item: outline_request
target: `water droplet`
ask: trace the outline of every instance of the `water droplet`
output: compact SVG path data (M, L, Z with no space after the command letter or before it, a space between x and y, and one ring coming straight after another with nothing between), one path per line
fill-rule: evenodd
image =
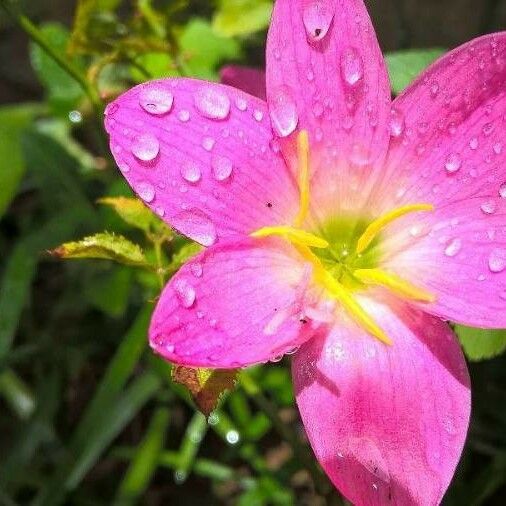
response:
M201 171L198 165L197 165L192 161L188 161L183 164L180 171L182 177L188 182L193 183L197 183L201 178Z
M461 167L462 165L462 160L459 154L455 153L451 153L447 158L445 165L445 168L448 173L454 173L458 171Z
M490 199L482 203L480 207L483 213L490 215L495 213L497 207L496 202L492 199Z
M341 59L341 71L344 81L350 86L356 86L363 77L363 61L358 51L354 48L351 47L344 50Z
M68 117L71 122L75 124L81 123L82 119L82 114L77 110L73 110L69 112Z
M490 136L493 132L495 128L494 124L492 123L487 123L483 126L482 131L485 136Z
M246 111L248 106L248 105L247 101L243 98L241 97L237 97L235 103L236 107L241 111Z
M294 101L291 94L285 88L280 88L275 92L271 98L270 116L272 121L273 127L278 135L281 137L286 137L295 131L299 120L296 103Z
M474 137L470 140L469 145L470 149L475 150L479 147L479 139L476 137Z
M159 155L160 145L158 140L153 134L145 133L147 134L142 134L134 138L131 146L131 150L134 156L141 161L148 162L152 161Z
M262 121L264 116L263 112L259 110L255 110L253 114L255 120L259 122L261 122Z
M190 269L193 275L198 278L202 277L203 273L203 267L202 263L198 262L194 262L190 264Z
M211 162L213 173L214 178L218 181L222 182L227 180L231 176L233 169L233 163L229 158L218 155L213 157Z
M499 143L494 144L493 148L494 152L496 155L500 155L501 154L503 150L503 146L502 144L498 142Z
M155 196L155 190L154 186L150 183L146 182L141 182L141 183L137 185L136 190L140 198L147 203L151 203L154 200Z
M211 137L206 136L206 137L203 138L202 143L202 147L207 151L212 151L212 150L214 147L216 140Z
M311 40L318 41L323 39L327 34L331 25L334 15L334 1L324 0L313 0L306 3L303 10L303 21L307 35Z
M169 343L165 345L165 350L169 353L174 353L175 349L175 348L174 344L170 343Z
M461 240L457 238L458 239L453 239L447 246L445 250L445 255L449 257L455 257L460 251L462 247L462 242Z
M194 100L195 106L201 115L210 119L222 120L228 116L230 111L230 100L227 94L215 86L206 86L201 88L195 93Z
M187 280L183 278L177 278L173 284L174 290L179 301L181 305L185 308L191 308L194 304L196 300L196 294L195 290L191 284Z
M190 112L187 110L182 110L178 113L178 117L181 122L188 122L190 119Z
M112 116L118 111L119 107L120 106L116 103L115 102L108 104L105 110L105 115L108 116Z
M359 167L364 167L368 165L370 161L369 154L368 150L359 144L355 143L352 147L349 158L351 163Z
M204 246L211 246L216 242L217 234L215 226L205 213L197 209L192 209L188 210L185 210L175 216L172 221L173 226L180 232L188 237Z
M240 439L240 437L239 433L235 430L229 430L226 434L226 439L229 444L234 445L238 443Z
M399 111L395 109L391 109L390 126L390 133L392 137L396 138L400 137L403 133L405 128L405 122L404 115Z
M140 91L139 98L139 103L144 110L150 114L157 115L162 115L168 113L172 108L174 100L173 94L165 88L154 86L146 86Z
M492 251L489 258L489 266L490 270L494 273L498 273L503 272L506 268L506 250L497 248Z
M502 197L500 198L506 199L506 182L502 184L499 189L499 195Z

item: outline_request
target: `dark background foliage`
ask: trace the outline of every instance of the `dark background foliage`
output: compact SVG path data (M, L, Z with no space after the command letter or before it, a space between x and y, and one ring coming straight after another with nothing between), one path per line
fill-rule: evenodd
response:
M142 245L148 262L171 272L194 250L155 222L148 231L134 228L96 201L103 196L131 195L118 176L107 151L102 129L91 104L79 87L49 60L12 18L0 10L0 505L36 505L169 504L310 505L339 504L339 500L314 464L293 402L288 359L248 371L208 420L196 411L186 390L171 380L170 366L153 357L145 345L146 327L152 302L160 288L154 271L101 260L63 261L49 256L47 249L107 229ZM230 61L262 66L266 17L257 13L258 26L243 32L230 20L218 36L210 34L210 24L227 2L203 0L117 1L26 0L12 3L42 28L43 37L83 75L99 87L106 100L148 74L178 73L178 63L189 74L216 79L219 65ZM444 503L450 505L503 505L506 488L506 365L504 333L480 333L462 329L461 337L471 361L474 404L470 437L457 475ZM506 0L372 0L368 2L384 50L451 48L476 36L506 27ZM398 89L435 56L432 52L412 55L400 62L393 56L391 71ZM75 22L76 4L97 3L92 25L82 26ZM236 0L251 9L270 0ZM198 58L202 36L213 52ZM69 53L67 28L74 44L87 40ZM233 38L222 37L227 30L235 30ZM156 242L160 234L168 234L165 241Z

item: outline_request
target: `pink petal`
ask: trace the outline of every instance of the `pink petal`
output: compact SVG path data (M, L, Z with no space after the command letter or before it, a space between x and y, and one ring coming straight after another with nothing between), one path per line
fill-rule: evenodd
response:
M239 91L222 85L187 79L166 79L148 83L131 89L109 105L106 111L106 126L111 138L111 150L127 181L148 206L179 231L203 245L209 246L221 237L242 236L265 225L289 223L297 213L298 191L290 176L280 155L270 147L272 136L266 107L263 101Z
M394 103L395 114L405 123L402 134L393 140L383 180L376 193L377 202L384 206L400 205L417 202L433 203L437 211L422 217L414 216L404 223L403 228L407 238L398 256L393 254L389 261L390 267L409 275L414 283L421 282L438 297L437 303L426 308L439 316L473 326L503 328L506 324L506 97L504 84L506 80L506 32L474 40L439 60L402 95ZM409 228L415 229L414 237L409 238Z
M236 88L264 100L266 99L265 80L265 72L255 68L234 65L230 65L222 68L220 72L220 79L222 83Z
M377 303L362 301L395 343L389 347L370 337L352 323L344 320L334 326L330 333L311 340L294 356L293 373L297 401L308 436L318 459L335 485L355 505L439 505L451 480L464 445L470 414L470 387L465 361L454 334L446 324L417 310L405 308L393 309Z
M155 311L149 332L151 345L156 352L172 362L196 367L233 368L267 361L283 355L306 341L313 334L312 326L303 316L306 299L305 287L309 280L307 268L298 254L288 243L278 239L245 239L241 242L225 243L210 248L187 263L171 280L162 294Z
M388 146L388 124L390 108L390 86L383 58L369 17L362 0L276 0L267 46L267 95L273 127L279 136L288 137L289 141L283 143L285 155L293 165L293 131L307 129L310 134L312 167L314 172L312 194L319 207L335 212L349 191L349 184L352 178L369 176L372 166L380 166Z

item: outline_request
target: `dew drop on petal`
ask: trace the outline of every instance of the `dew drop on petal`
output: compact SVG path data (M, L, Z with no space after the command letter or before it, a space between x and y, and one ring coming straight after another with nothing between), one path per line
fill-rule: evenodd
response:
M196 293L194 288L186 279L182 278L177 278L174 282L173 286L177 297L181 305L185 308L190 308L194 305L196 298Z
M263 112L259 110L255 110L253 114L254 118L257 122L261 122L262 121L264 116Z
M211 164L212 166L213 175L216 180L222 182L227 180L231 175L233 171L233 165L232 161L228 158L220 155L217 155L212 158Z
M503 272L506 268L506 249L494 249L491 253L488 261L490 270L494 273L498 273Z
M403 133L405 128L405 120L403 114L399 111L395 109L392 109L390 119L390 133L392 137L396 138L400 137Z
M331 26L334 15L334 2L327 0L306 0L303 10L303 22L309 39L315 41L320 41L326 36Z
M185 210L175 216L172 221L172 225L181 233L193 240L204 246L211 246L216 242L217 236L216 228L208 216L203 212L197 209L188 209L190 210Z
M280 88L273 93L270 102L270 115L273 127L277 134L281 137L286 137L294 132L298 124L299 119L296 104L291 95L285 88Z
M202 147L207 151L212 151L212 150L214 147L216 140L211 137L206 136L206 137L203 138L202 143Z
M182 122L184 123L189 121L190 119L190 112L187 110L180 110L178 114L178 119Z
M492 199L489 199L481 204L480 209L481 207L482 212L489 215L494 214L497 208L496 202Z
M193 275L198 278L202 277L203 273L203 267L202 263L198 262L194 262L190 264L190 269Z
M454 173L458 171L461 167L462 165L462 160L459 154L455 153L451 153L447 158L445 164L445 168L448 173Z
M145 133L147 134L142 134L134 138L131 146L131 150L134 156L141 161L148 162L152 161L159 155L160 145L158 140L153 134Z
M345 49L341 58L341 72L343 80L350 86L355 86L362 80L364 73L364 67L362 58L359 53L355 48L350 47Z
M180 172L182 177L188 182L193 183L197 183L201 178L201 171L199 166L191 161L189 161L184 163L181 167Z
M506 199L506 182L502 184L501 185L499 189L499 195L502 197L500 198Z
M144 110L150 114L155 115L162 115L168 113L172 108L174 100L173 94L169 91L167 89L155 86L146 86L140 91L139 98L139 103Z
M155 190L154 186L150 183L146 182L141 182L135 188L140 198L147 203L151 203L154 200L155 196Z
M225 119L229 115L230 109L230 100L227 94L223 91L214 86L206 86L201 88L195 93L194 100L195 106L201 115L207 118L219 120Z
M451 241L447 246L445 250L445 255L449 257L455 257L460 251L462 247L462 242L460 239L456 238Z
M237 97L236 101L235 102L236 107L241 111L246 111L248 106L248 104L246 100L242 97Z
M469 145L470 149L474 150L478 149L479 145L479 139L476 137L474 137L470 140Z

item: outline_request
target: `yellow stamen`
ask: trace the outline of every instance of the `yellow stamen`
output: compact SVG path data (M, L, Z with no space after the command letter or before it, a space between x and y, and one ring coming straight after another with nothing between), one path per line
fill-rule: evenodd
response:
M422 302L435 302L436 298L434 295L425 290L420 288L397 276L379 269L362 269L354 271L353 275L366 284L380 285L386 287L396 294L409 299Z
M300 204L299 211L294 223L294 227L300 227L303 223L309 211L310 195L310 185L309 146L309 139L307 130L303 130L298 134L297 141L298 173L299 180L298 180L300 196Z
M394 344L386 334L360 305L347 289L334 279L331 274L324 270L324 277L323 279L324 285L332 297L339 301L348 312L356 321L361 326L368 332L384 343L390 345Z
M357 242L356 252L359 254L365 251L380 231L386 226L392 222L405 215L410 213L424 211L433 211L435 206L428 204L415 204L398 208L391 211L378 218L369 225Z
M261 238L272 236L280 236L285 238L291 242L297 244L317 248L326 248L330 245L326 240L303 230L286 226L276 226L272 227L264 227L250 234L252 237Z

